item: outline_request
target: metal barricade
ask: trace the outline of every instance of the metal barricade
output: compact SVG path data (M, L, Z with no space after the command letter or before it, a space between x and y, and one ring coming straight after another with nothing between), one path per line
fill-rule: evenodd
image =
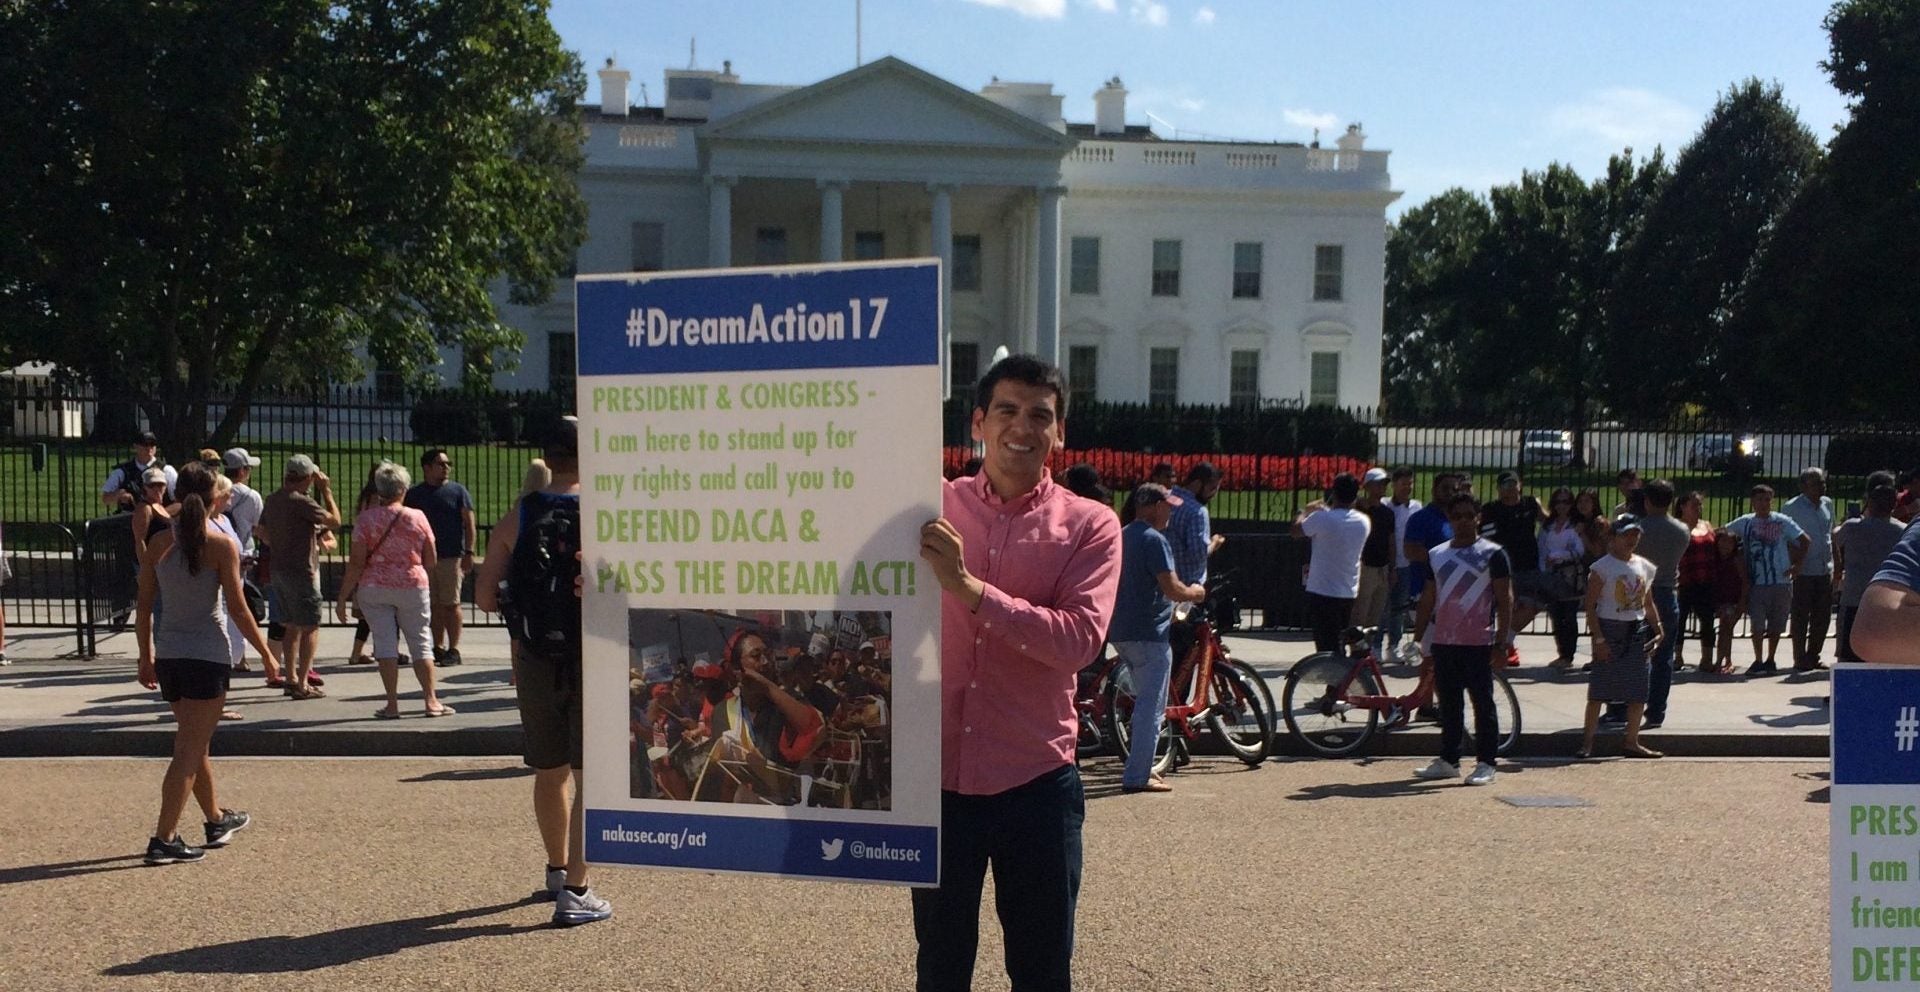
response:
M0 525L4 549L4 584L0 584L0 601L8 626L27 628L70 628L76 633L76 653L84 658L92 655L82 622L81 593L83 582L79 544L70 528L56 523L6 522Z

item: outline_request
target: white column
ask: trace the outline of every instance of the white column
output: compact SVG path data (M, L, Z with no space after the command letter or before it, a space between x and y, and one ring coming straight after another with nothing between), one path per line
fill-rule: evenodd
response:
M709 268L729 268L732 263L731 236L732 230L731 203L731 190L736 181L733 177L712 176L708 178L710 196L709 211Z
M939 298L941 383L943 398L950 396L950 348L951 270L953 262L951 203L951 186L933 185L928 187L932 194L931 231L932 249L943 265Z
M1061 187L1047 187L1040 190L1037 230L1037 248L1038 280L1036 294L1037 351L1040 358L1055 365L1059 364L1060 231L1061 207L1065 189Z
M843 192L847 183L841 180L819 180L818 185L821 193L820 238L819 261L824 262L840 262L843 258Z

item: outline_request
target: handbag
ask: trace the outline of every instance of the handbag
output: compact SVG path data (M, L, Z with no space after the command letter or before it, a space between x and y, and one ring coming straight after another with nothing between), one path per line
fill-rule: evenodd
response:
M402 515L397 512L395 518L381 534L379 538L369 547L363 567L363 574L366 567L371 564L374 556L401 520ZM358 580L354 588L343 591L342 599L353 596L357 591Z
M1549 571L1551 578L1553 595L1560 600L1579 599L1584 596L1586 566L1577 561L1567 561L1551 565Z

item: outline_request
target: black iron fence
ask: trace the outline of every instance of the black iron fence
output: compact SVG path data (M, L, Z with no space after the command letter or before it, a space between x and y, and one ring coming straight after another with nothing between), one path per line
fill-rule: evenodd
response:
M1516 470L1543 501L1551 489L1593 490L1604 508L1621 501L1617 475L1625 468L1703 495L1707 519L1721 523L1746 512L1750 486L1764 480L1790 496L1802 467L1819 466L1830 472L1829 492L1843 516L1861 500L1867 473L1920 469L1920 422L1818 423L1688 416L1628 424L1597 417L1579 426L1547 414L1401 421L1385 411L1286 406L1170 407L1095 402L1076 404L1066 422L1067 449L1054 459L1057 471L1085 462L1116 495L1143 481L1164 461L1180 476L1196 461L1210 461L1224 473L1224 489L1209 506L1218 528L1231 536L1221 564L1237 571L1240 595L1269 626L1296 622L1304 549L1287 531L1299 508L1321 495L1335 474L1376 465L1410 467L1422 500L1440 471L1465 472L1487 494L1499 472ZM0 513L12 578L0 591L11 625L73 628L78 652L90 653L97 632L122 622L131 564L124 560L99 493L112 467L129 458L131 434L144 424L142 397L104 395L43 377L0 374ZM520 489L542 426L572 404L556 394L443 391L413 395L391 386L337 389L258 396L231 442L263 459L256 488L270 490L291 454L308 453L334 478L347 517L366 471L383 458L416 471L429 448L445 448L454 463L453 477L472 491L483 530L509 508ZM972 456L969 404L949 402L944 463L951 476ZM350 546L351 531L323 564L323 592L332 595ZM228 410L217 398L205 406L209 436ZM197 458L198 451L161 452L173 465ZM468 622L492 622L470 606Z

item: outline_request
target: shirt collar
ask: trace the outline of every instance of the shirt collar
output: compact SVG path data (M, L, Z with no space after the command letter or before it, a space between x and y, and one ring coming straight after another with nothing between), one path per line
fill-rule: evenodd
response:
M1018 510L1039 504L1051 496L1056 486L1050 473L1043 474L1041 480L1034 488L1010 501L1003 501L994 490L986 472L982 469L974 479L973 487L976 494L984 504L992 508L1007 510Z

